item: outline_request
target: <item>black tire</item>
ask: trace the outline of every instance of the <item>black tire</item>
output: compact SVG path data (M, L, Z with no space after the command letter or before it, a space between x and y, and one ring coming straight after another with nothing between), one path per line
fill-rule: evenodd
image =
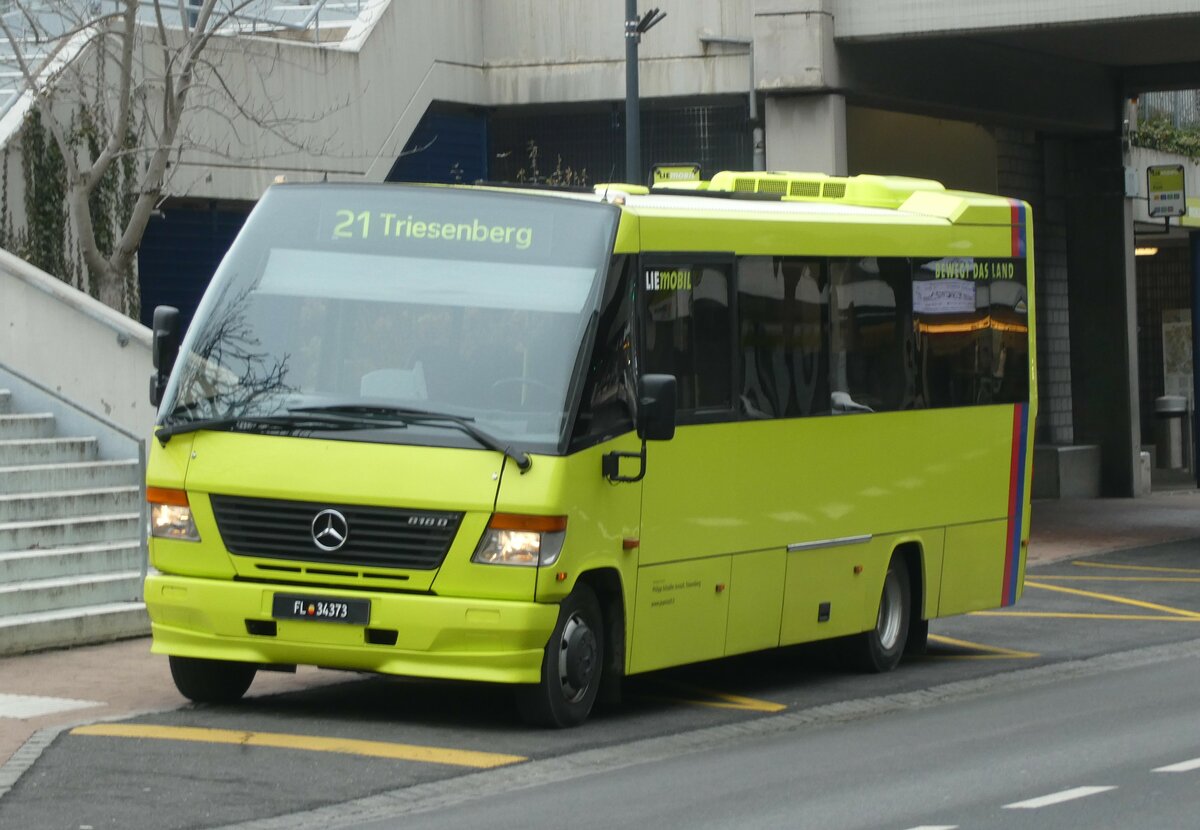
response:
M893 557L889 564L881 594L876 624L874 628L854 637L856 662L861 670L873 673L881 673L894 670L903 656L910 626L911 608L911 589L908 570L900 557Z
M905 645L904 654L908 656L922 656L927 653L929 630L929 620L913 617L910 622L907 640Z
M585 720L593 708L601 682L605 650L604 623L598 600L589 586L580 583L561 603L558 621L545 648L540 683L518 687L517 704L522 720L531 725L555 728L576 726Z
M173 656L169 656L169 660L172 677L179 692L196 703L232 703L240 699L248 689L254 679L257 669L256 664Z

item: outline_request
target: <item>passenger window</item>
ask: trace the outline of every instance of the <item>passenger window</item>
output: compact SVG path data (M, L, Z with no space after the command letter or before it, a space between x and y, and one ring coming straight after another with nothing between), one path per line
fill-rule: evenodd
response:
M854 260L832 260L830 266L832 300L830 305L831 363L830 377L832 410L836 413L888 411L915 407L916 363L911 321L910 265L908 259L868 257Z
M829 413L830 409L829 364L827 340L829 293L827 279L820 260L760 256L740 258L738 271L739 349L743 383L740 401L742 412L750 418L795 417Z
M912 290L915 326L919 338L920 384L926 407L946 407L1019 402L1029 399L1028 352L1028 300L1025 283L1025 261L1017 259L987 259L966 257L919 261L915 265Z
M677 380L677 402L681 412L727 411L732 408L732 321L730 311L730 266L723 264L680 264L643 266L642 283L645 299L643 352L646 372L673 374Z

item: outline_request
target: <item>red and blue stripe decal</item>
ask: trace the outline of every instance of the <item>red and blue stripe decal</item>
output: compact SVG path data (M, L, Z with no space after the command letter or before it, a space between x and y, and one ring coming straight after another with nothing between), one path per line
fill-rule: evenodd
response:
M1026 207L1020 200L1008 199L1010 206L1011 230L1011 256L1015 258L1025 258L1027 238Z
M1014 408L1013 416L1008 509L1008 522L1004 564L1004 579L1001 606L1011 606L1016 600L1021 561L1021 551L1022 531L1024 523L1025 489L1028 441L1028 403L1017 403Z

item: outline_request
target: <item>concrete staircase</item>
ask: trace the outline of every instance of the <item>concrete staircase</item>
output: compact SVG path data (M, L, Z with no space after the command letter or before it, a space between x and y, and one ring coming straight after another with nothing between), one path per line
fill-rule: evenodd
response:
M148 633L149 624L141 597L144 528L138 459L100 461L96 437L58 436L53 414L13 412L10 392L0 388L0 655L105 641Z

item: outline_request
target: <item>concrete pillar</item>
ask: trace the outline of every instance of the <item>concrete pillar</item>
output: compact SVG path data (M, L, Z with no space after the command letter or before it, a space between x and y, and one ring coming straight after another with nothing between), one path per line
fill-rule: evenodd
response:
M1044 164L1044 202L1034 212L1036 246L1037 286L1037 318L1039 401L1037 440L1043 443L1071 446L1074 442L1073 392L1071 358L1070 267L1068 245L1067 140L1046 138L1042 140Z
M1189 233L1192 295L1191 300L1192 342L1193 404L1193 424L1192 435L1200 439L1200 400L1195 393L1200 392L1200 232ZM1200 484L1200 440L1192 440L1193 471L1197 473L1198 487Z
M1101 448L1101 491L1104 496L1135 496L1140 465L1140 425L1136 323L1136 292L1132 205L1124 196L1124 166L1119 136L1076 140L1067 143L1067 225L1068 289L1070 320L1073 432L1075 444L1098 444Z
M844 95L826 93L805 95L767 96L764 113L765 117L766 166L767 170L817 172L841 176L847 175L846 106Z

